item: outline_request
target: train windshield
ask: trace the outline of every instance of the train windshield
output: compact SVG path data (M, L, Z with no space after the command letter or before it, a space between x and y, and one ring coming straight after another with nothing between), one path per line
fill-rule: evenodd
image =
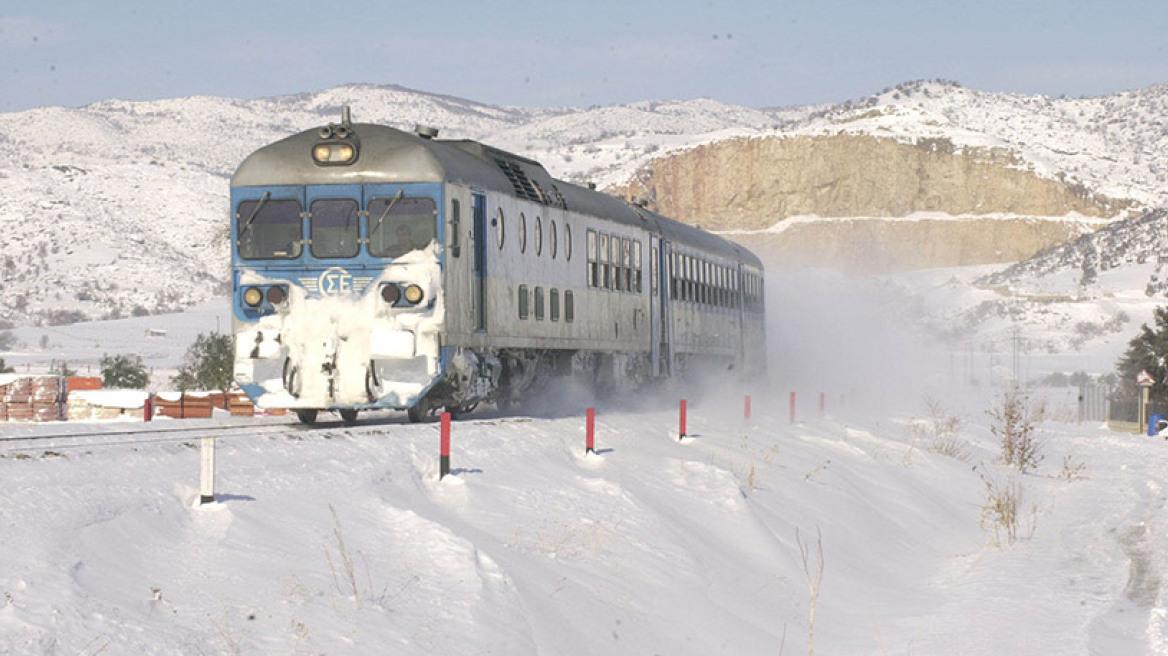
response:
M241 259L292 259L300 256L302 245L301 205L295 200L272 200L266 196L258 200L246 201L239 204L237 242Z
M359 208L356 200L346 199L325 199L312 202L310 223L311 241L311 250L314 257L323 258L345 258L357 256L359 248Z
M378 257L398 257L414 250L424 249L436 239L436 220L437 212L435 202L429 198L415 198L398 196L389 198L373 198L368 205L369 223L369 250L371 255Z

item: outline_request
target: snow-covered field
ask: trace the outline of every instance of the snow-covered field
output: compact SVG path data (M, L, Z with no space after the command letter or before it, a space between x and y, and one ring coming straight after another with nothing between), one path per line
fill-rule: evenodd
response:
M409 425L402 413L372 414L352 429L335 422L307 432L283 417L247 420L256 430L218 440L216 503L199 507L199 438L240 419L124 424L3 424L0 439L101 430L104 438L0 442L0 654L797 654L1168 654L1168 599L1164 598L1168 528L1168 446L1162 439L1111 432L1101 425L1075 423L1075 400L1060 390L1033 390L1052 418L1039 426L1047 457L1027 476L995 462L998 450L986 411L997 406L1008 367L928 346L917 329L920 317L897 303L906 290L949 289L938 281L965 271L860 282L823 271L772 272L768 278L771 381L751 387L704 379L701 391L662 390L643 399L598 406L596 455L584 454L584 399L570 399L552 413L501 417L483 410L453 424L453 474L438 481L438 424ZM220 310L210 305L189 316L158 317L57 328L48 342L81 358L136 348L159 370L174 366L195 334L211 329ZM1021 493L1015 542L986 510L991 494L1012 488ZM946 450L931 431L929 402L963 423ZM1082 357L1106 364L1123 335L1087 346ZM688 439L677 440L677 400L689 397ZM1032 377L1060 361L1035 353L1026 360ZM798 391L796 421L788 419L789 391ZM752 395L753 419L743 419L743 395ZM986 372L975 387L968 368ZM208 429L167 435L178 426ZM167 335L144 338L146 327Z

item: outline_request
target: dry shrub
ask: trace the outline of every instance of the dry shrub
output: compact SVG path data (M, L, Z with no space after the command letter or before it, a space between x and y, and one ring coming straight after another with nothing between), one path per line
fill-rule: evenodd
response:
M1004 464L1017 468L1022 474L1035 470L1045 457L1043 453L1045 445L1037 435L1038 424L1042 421L1045 413L1045 404L1032 400L1026 392L1015 386L1003 394L1000 405L986 411L991 420L990 430L998 438L1001 448L1000 460Z

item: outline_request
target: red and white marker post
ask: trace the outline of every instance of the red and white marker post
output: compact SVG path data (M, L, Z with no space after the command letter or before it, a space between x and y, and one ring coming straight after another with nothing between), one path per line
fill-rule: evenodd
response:
M679 406L679 441L687 436L687 430L686 426L687 420L687 400L681 399Z
M790 423L795 423L796 417L796 392L790 392L789 409L789 415Z
M751 396L746 394L744 401L744 421L749 422L751 418Z
M586 411L586 454L595 454L594 444L595 422L595 408L589 407Z
M440 468L439 481L450 473L450 444L451 422L451 413L443 412L440 418Z

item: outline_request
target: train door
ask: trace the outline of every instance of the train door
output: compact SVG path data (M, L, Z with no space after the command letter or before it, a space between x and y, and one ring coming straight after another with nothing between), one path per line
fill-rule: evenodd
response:
M736 355L736 365L739 371L745 371L746 340L748 339L748 331L746 323L745 303L746 299L745 290L745 271L743 266L740 262L736 268L736 288L735 292L737 307L736 315L738 330L738 351Z
M670 245L654 236L650 241L651 283L652 357L654 376L671 376L673 369L672 332L672 308L670 302Z
M487 295L486 247L487 243L486 216L486 198L484 194L473 193L473 282L472 299L474 316L475 330L480 331L486 331L487 327L486 307Z
M650 316L651 358L654 376L661 376L661 340L662 328L660 316L662 311L660 298L661 292L661 286L659 277L660 265L660 241L658 237L650 236L649 258L650 270L649 274L650 286Z

